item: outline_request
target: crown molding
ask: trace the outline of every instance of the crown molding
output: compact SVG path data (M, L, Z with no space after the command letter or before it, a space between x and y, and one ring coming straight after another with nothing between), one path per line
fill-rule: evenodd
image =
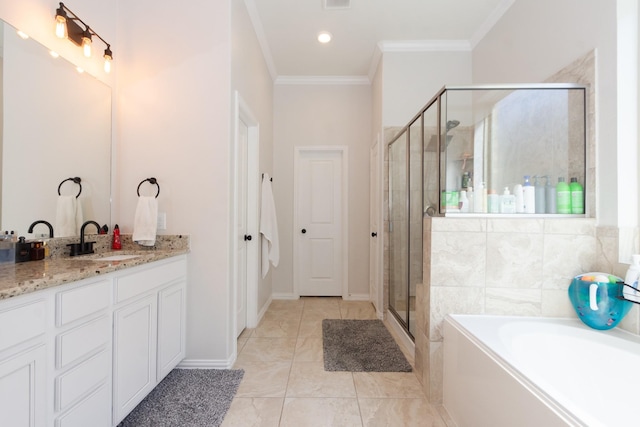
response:
M416 40L394 41L387 41L383 40L378 43L377 46L381 53L394 52L427 52L450 51L471 51L471 44L466 40Z

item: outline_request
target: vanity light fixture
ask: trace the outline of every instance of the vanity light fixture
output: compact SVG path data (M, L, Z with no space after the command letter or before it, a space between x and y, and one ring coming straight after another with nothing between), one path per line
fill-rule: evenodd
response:
M55 33L57 37L69 39L77 45L82 47L83 51L85 57L91 57L92 51L92 37L95 36L105 44L106 48L103 55L105 62L104 68L105 72L109 73L111 69L111 63L113 59L113 54L110 48L110 44L105 41L102 37L93 30L74 13L61 2L56 10L55 21Z

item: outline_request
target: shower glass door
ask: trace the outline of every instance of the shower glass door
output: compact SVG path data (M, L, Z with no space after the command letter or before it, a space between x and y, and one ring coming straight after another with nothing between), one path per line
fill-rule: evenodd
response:
M415 335L416 291L417 285L422 283L423 207L423 151L422 118L420 116L389 145L389 309L412 337Z
M408 182L407 171L408 167L407 144L408 134L406 130L388 147L389 185L388 207L389 211L389 231L388 235L389 247L388 255L389 267L389 309L407 330L408 328L408 312L407 308L408 294L408 231L409 227L408 214Z

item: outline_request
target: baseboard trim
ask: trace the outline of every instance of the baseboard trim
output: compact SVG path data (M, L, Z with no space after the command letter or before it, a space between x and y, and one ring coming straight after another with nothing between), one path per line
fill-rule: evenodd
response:
M296 300L300 298L299 296L292 294L277 293L273 293L272 295L272 299L275 300Z
M177 365L177 368L184 369L229 369L233 366L233 362L230 360L199 359L198 359L185 359Z
M343 296L343 300L352 301L370 301L370 297L369 294L350 294L346 296Z

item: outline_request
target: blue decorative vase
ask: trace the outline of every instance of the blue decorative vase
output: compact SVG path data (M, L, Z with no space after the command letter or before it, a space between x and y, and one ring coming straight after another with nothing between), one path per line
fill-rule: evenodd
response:
M607 330L616 327L632 307L632 303L622 298L623 292L623 279L616 276L600 273L587 273L574 277L568 289L569 298L580 320L592 328L600 330Z

